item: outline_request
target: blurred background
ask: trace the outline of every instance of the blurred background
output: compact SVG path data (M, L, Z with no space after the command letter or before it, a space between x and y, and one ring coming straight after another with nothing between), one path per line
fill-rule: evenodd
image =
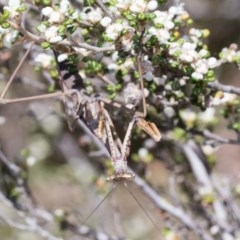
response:
M221 49L228 46L232 43L237 43L239 46L240 40L240 2L237 0L207 0L199 1L185 0L186 8L190 15L195 21L197 28L205 28L209 29L211 33L208 41L208 45L211 52L216 56ZM229 178L236 176L239 172L240 168L239 155L240 151L239 146L222 145L216 153L217 163L215 171ZM217 74L219 81L225 84L240 87L240 73L237 68L232 65L227 65L217 70ZM230 133L219 124L218 131L220 135L230 137Z

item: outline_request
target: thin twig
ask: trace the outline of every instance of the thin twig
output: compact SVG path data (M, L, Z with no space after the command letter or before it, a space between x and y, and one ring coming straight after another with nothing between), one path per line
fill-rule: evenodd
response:
M95 52L100 52L113 51L115 50L115 46L114 45L105 47L99 47L90 45L86 43L76 43L65 39L61 41L55 43L56 46L61 46L61 45L73 47L77 53L78 51L81 52L81 49L79 48L82 48L94 51ZM47 40L39 36L35 35L28 31L23 27L22 26L18 26L14 23L13 22L9 22L13 28L19 31L23 34L25 38L33 41L36 43L41 44L42 42L46 42Z
M62 240L62 238L59 238L53 235L37 223L37 219L31 216L31 214L26 214L25 212L18 210L13 206L12 202L5 197L1 191L0 194L0 200L2 204L0 205L4 204L9 207L13 209L17 215L21 217L22 221L26 223L19 223L14 220L12 220L8 215L4 215L1 211L0 214L0 218L7 224L11 227L19 230L24 231L35 232L42 236L44 239L49 240Z
M1 92L0 100L2 100L5 96L7 92L15 77L21 67L27 56L30 52L33 46L34 46L34 42L32 42L23 56L18 64L10 78L5 87L2 93Z
M233 93L239 95L240 95L240 88L236 87L237 86L226 85L222 84L217 81L215 82L208 83L208 87L223 91L224 92Z
M225 144L240 145L240 141L237 139L238 140L233 139L229 139L218 135L213 133L206 129L202 131L195 131L191 130L190 132L194 134L200 135L206 137L208 139L214 140L215 141L220 144Z
M134 182L154 203L158 208L167 212L167 213L181 221L184 225L190 229L196 234L199 236L201 236L203 240L212 240L213 238L205 232L198 226L195 223L195 222L186 212L179 208L174 206L163 198L151 187L147 184L145 180L136 175Z
M194 175L199 183L199 185L214 192L214 186L213 186L211 177L208 173L206 168L197 153L197 147L196 143L192 140L190 140L186 143L182 147L191 167ZM223 229L223 231L229 232L231 229L230 225L228 222L227 214L226 209L223 204L218 195L217 197L216 195L215 199L212 204L214 210L213 215L214 213L214 218L219 227Z
M123 238L113 237L109 236L102 232L98 232L94 231L86 226L79 226L74 224L67 221L62 221L62 223L61 223L63 228L68 230L75 234L76 235L83 236L81 237L86 237L90 239L97 240L103 240L101 239L108 240L127 240Z

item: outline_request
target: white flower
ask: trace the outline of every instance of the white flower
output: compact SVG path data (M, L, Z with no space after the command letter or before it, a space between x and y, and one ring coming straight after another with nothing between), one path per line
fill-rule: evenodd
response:
M201 30L193 28L192 27L189 31L189 34L195 37L199 38L203 35L202 34Z
M195 43L185 42L184 42L182 46L182 49L187 50L195 50L196 48L196 44Z
M217 147L210 145L204 145L201 147L204 154L207 155L211 155L218 150L218 147Z
M7 48L11 48L12 47L11 34L12 33L6 33L3 39L3 45Z
M172 20L172 17L174 17L167 12L157 10L153 13L157 16L153 19L155 25L159 24L165 26L163 27L169 30L173 28L174 28L174 24Z
M45 32L45 36L49 41L50 38L55 37L58 33L58 27L56 26L53 26L49 27L48 30L47 28Z
M56 26L52 26L48 28L45 32L45 36L48 41L52 43L58 42L62 40L62 37L58 35L58 27Z
M27 157L26 162L28 167L29 166L30 167L34 165L37 161L36 157L32 156L28 156L30 157Z
M9 29L2 28L0 25L0 37L1 37L10 31L9 30Z
M191 75L192 78L196 80L202 80L203 78L203 74L197 72L193 72Z
M212 68L216 67L218 64L217 59L214 57L209 57L211 58L207 59L209 67Z
M152 11L156 9L157 9L158 5L158 2L154 0L152 0L148 2L147 6L148 10Z
M148 154L148 150L145 148L140 148L138 151L139 158L144 159L146 158Z
M235 49L227 48L223 48L221 52L221 56L222 54L221 58L226 61L228 62L232 62L234 59L239 53L239 51L237 52L236 53Z
M197 114L189 109L184 110L180 111L180 115L181 119L185 122L188 127L192 127L194 123L197 119Z
M159 42L163 42L161 43L167 42L170 38L171 37L169 31L165 29L159 29L154 27L150 27L148 31L150 35L154 35L158 38Z
M181 54L179 58L181 58L179 59L185 62L190 63L194 61L195 59L194 55L193 57L194 54L189 52L189 54Z
M206 74L208 72L208 68L209 69L207 60L203 59L199 59L198 61L193 64L193 68L194 67L196 72L203 74Z
M134 63L132 59L131 58L127 58L125 62L121 65L124 69L130 69L134 68Z
M219 233L220 229L221 228L217 225L213 225L210 229L210 233L213 235L215 235Z
M114 51L111 57L114 62L116 62L118 59L119 58L118 51Z
M182 3L176 6L173 6L168 9L168 12L173 15L181 15L186 14L186 11L184 9L184 3Z
M149 89L145 88L144 89L144 95L146 99L148 97L150 93Z
M203 197L207 195L213 195L214 194L213 190L211 186L201 186L203 187L199 187L198 191L199 195Z
M16 10L21 7L22 7L21 2L21 0L9 0L8 2L8 6L5 6L3 9L8 11L9 12L11 17L14 18L18 17L21 14Z
M173 21L168 21L164 22L164 27L169 30L174 28L175 24L174 25Z
M55 215L55 216L59 217L63 217L65 213L64 210L60 209L56 209L54 213Z
M8 48L11 48L13 43L16 41L19 34L20 33L16 30L12 30L9 32L5 33L3 40L3 45Z
M101 22L100 22L103 27L107 27L112 21L113 20L109 17L105 17L101 19Z
M166 84L165 86L165 90L172 91L172 85L170 84Z
M170 53L168 54L172 56L181 51L180 46L178 42L174 42L170 43L170 44L168 53Z
M173 118L171 117L175 116L175 110L171 107L165 107L164 110L164 114L169 118Z
M87 13L88 19L90 22L94 24L100 21L101 21L102 17L102 12L100 8L95 8L97 9L94 9L91 11Z
M45 16L49 17L52 12L54 11L52 7L46 6L48 7L43 8L42 10L42 14Z
M58 23L62 21L63 19L63 15L61 15L61 13L57 11L53 11L50 15L49 18L49 22L52 23Z
M147 71L143 76L145 80L150 81L154 78L154 76L152 72L153 71Z
M202 49L199 51L199 55L202 57L206 57L209 53L210 52L205 49Z
M80 15L79 11L75 11L71 16L72 19L76 19L80 18L81 14Z
M118 0L116 4L116 7L123 10L126 10L130 7L132 0Z
M186 85L187 78L186 77L184 78L184 77L179 80L179 84L182 86Z
M44 68L48 68L50 67L53 60L53 57L49 55L44 53L41 53L37 55L34 60L35 62L41 64L42 67Z
M54 36L56 37L52 37L49 41L51 43L56 43L62 41L63 38L60 36Z
M113 70L117 70L118 69L118 65L114 63L110 63L112 64L108 64L107 67L110 71Z
M186 42L180 47L179 46L179 50L181 53L179 57L182 61L190 63L196 61L199 57L198 53L195 50L196 46L197 45L192 43Z
M147 4L146 1L142 0L133 0L131 5L130 7L130 11L138 13L142 13L145 12L146 8L147 8Z
M215 120L215 108L210 107L208 108L203 112L199 113L198 117L200 121L206 123L210 123Z
M120 34L123 29L123 25L119 23L112 23L114 24L109 25L106 30L106 33L107 37L113 40L115 40Z
M9 0L8 3L8 7L11 9L16 9L20 7L21 5L21 0Z
M219 94L215 94L217 95L212 99L211 103L213 106L216 105L224 104L230 102L230 103L236 99L237 97L237 95L231 93L223 92L225 93L221 92L220 92L221 94L219 98Z
M66 14L70 7L70 2L67 0L61 0L60 3L60 7L59 11L62 13Z
M41 33L44 33L45 32L47 28L45 24L41 24L37 26L37 30Z

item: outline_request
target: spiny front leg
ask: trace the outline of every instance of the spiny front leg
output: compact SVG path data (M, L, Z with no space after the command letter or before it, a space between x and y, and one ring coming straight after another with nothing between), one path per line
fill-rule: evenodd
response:
M136 123L138 127L145 131L147 133L157 142L161 140L161 134L157 127L156 127L155 123L146 121L146 120L140 117L137 117L136 119Z

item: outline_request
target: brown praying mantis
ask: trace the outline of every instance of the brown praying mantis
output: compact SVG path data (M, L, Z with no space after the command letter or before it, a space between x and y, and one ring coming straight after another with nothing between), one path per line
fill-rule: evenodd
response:
M6 99L5 96L13 80L16 73L23 61L22 59L0 96L0 103L3 104L49 98L63 96L64 102L66 101L66 96L70 96L74 103L75 117L81 119L95 136L103 141L103 136L105 131L105 138L104 143L107 147L110 154L115 173L113 176L106 178L109 180L118 181L122 179L130 179L134 176L127 171L127 157L129 153L130 141L132 135L132 131L135 124L149 134L155 141L159 141L161 139L161 135L155 124L151 122L148 122L144 119L146 115L146 102L143 90L144 86L143 81L141 65L141 54L138 54L136 58L136 64L140 79L140 85L142 93L143 112L135 112L130 122L122 145L119 140L117 140L118 144L115 145L112 132L116 135L114 127L110 116L104 106L104 104L109 104L119 108L124 106L118 103L114 102L99 95L95 96L86 96L83 86L83 80L76 68L72 68L71 64L68 59L59 62L59 53L54 50L55 57L58 64L59 72L59 80L62 91L43 95L23 98L11 99ZM26 58L29 48L23 57ZM70 124L67 118L71 130L73 124ZM134 109L128 109L128 111L134 111Z
M62 91L38 96L16 99L6 99L5 96L12 81L13 77L9 80L0 97L0 103L4 104L25 101L63 96L64 102L66 97L70 97L73 101L75 106L74 109L76 118L80 118L94 135L103 142L108 150L114 171L114 175L106 177L106 180L116 183L122 181L125 185L130 193L138 203L153 224L156 226L151 218L128 187L126 181L130 181L134 179L135 175L128 169L127 158L129 154L133 129L136 124L139 127L151 136L155 141L159 141L161 139L161 135L155 124L145 120L146 112L146 102L143 91L143 81L141 65L141 57L139 54L136 58L136 64L140 79L140 86L142 93L143 112L139 112L135 111L103 97L99 95L91 96L86 95L83 88L83 80L76 69L70 73L68 69L69 62L67 60L59 61L57 52L54 53L57 60L59 69L60 76L59 78ZM111 104L115 107L120 108L124 108L129 112L134 112L133 116L129 123L122 143L118 137L114 125L108 111L104 107L105 104ZM86 218L84 222L92 215L96 209L95 208L90 215ZM112 190L103 200L100 204L111 194ZM68 125L72 128L72 123Z

